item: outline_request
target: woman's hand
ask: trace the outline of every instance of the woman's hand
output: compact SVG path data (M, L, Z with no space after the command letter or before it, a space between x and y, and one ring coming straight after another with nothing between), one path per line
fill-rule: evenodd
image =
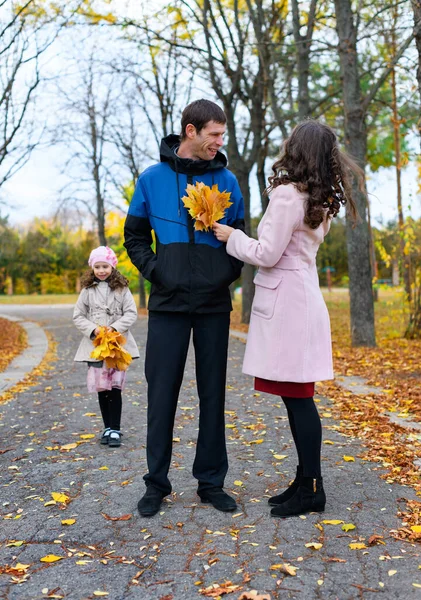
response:
M215 235L218 240L225 243L227 242L231 234L234 230L232 227L215 222L212 227Z

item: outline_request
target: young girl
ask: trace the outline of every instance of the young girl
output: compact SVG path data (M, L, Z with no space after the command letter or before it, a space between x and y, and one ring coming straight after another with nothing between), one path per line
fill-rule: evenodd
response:
M296 126L283 146L280 157L273 166L274 175L269 178L270 203L258 227L258 240L252 239L242 232L220 224L213 225L217 239L227 243L227 253L259 268L254 280L255 292L243 368L244 372L255 377L255 389L261 391L281 396L286 406L289 421L298 456L297 474L293 483L284 493L268 499L273 517L286 517L312 511L324 511L326 498L321 473L321 423L313 398L315 381L333 379L332 356L329 315L320 290L316 262L317 251L329 229L332 217L336 216L341 205L348 204L351 217L356 218L356 208L352 198L349 177L351 171L361 179L362 171L352 160L340 151L335 134L329 127L313 120L308 120Z
M99 404L105 428L99 442L112 447L119 447L121 443L120 423L122 407L121 391L125 388L126 371L106 368L104 361L92 359L90 355L94 348L93 341L101 325L113 329L123 334L127 338L125 348L133 358L139 357L138 348L129 329L137 320L137 311L134 299L128 287L128 281L116 268L117 258L113 250L108 247L100 246L91 252L88 263L91 268L83 276L81 280L82 290L74 310L73 321L84 336L79 346L74 361L79 362L86 362L88 366L87 386L89 392L98 392Z

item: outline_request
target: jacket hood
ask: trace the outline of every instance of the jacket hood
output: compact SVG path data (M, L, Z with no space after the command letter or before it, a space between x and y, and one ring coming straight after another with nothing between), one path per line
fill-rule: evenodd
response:
M207 172L218 169L223 168L227 166L227 159L224 154L218 151L215 157L211 160L195 160L188 158L182 158L176 155L176 151L180 144L180 138L176 135L172 134L162 139L160 147L160 158L161 162L167 162L173 171L188 175L201 175Z

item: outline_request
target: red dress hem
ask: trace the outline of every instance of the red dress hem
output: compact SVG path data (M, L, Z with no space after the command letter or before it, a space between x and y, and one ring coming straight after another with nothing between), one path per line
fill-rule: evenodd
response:
M254 386L256 391L258 391L275 395L296 398L308 398L314 396L315 388L315 383L313 382L304 383L288 382L281 382L268 380L256 377Z

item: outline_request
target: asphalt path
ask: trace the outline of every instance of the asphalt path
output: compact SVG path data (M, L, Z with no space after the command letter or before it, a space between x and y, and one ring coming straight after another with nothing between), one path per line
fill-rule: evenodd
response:
M404 599L421 597L421 547L396 540L390 532L402 525L397 516L401 498L417 498L411 489L381 480L382 466L361 460L359 440L339 434L330 412L331 399L317 397L323 428L323 471L327 500L326 512L283 520L270 518L267 498L285 487L295 473L296 458L284 407L277 397L254 393L252 379L240 373L245 342L233 337L230 342L227 388L226 427L230 466L225 489L237 498L239 511L228 515L200 503L191 472L198 429L198 407L193 352L189 352L174 428L174 448L170 476L174 491L155 518L140 518L135 507L144 490L146 418L146 385L142 366L148 320L140 318L133 330L142 355L128 370L128 385L123 397L123 445L115 450L98 444L102 424L96 397L86 392L86 367L72 362L80 337L72 324L70 306L2 306L0 312L38 324L57 344L57 358L35 384L0 406L0 597L9 600L34 600L45 598L88 599L102 596L114 600L191 600L208 597L202 594L213 584L240 586L222 598L238 599L243 592L254 589L270 595L271 599ZM295 577L281 572L285 563L297 569ZM376 534L383 543L370 546L367 540ZM61 558L53 562L40 561L49 554ZM343 456L353 456L355 461L345 462ZM355 529L343 530L345 524L355 525ZM362 544L361 549L351 549L353 543Z

